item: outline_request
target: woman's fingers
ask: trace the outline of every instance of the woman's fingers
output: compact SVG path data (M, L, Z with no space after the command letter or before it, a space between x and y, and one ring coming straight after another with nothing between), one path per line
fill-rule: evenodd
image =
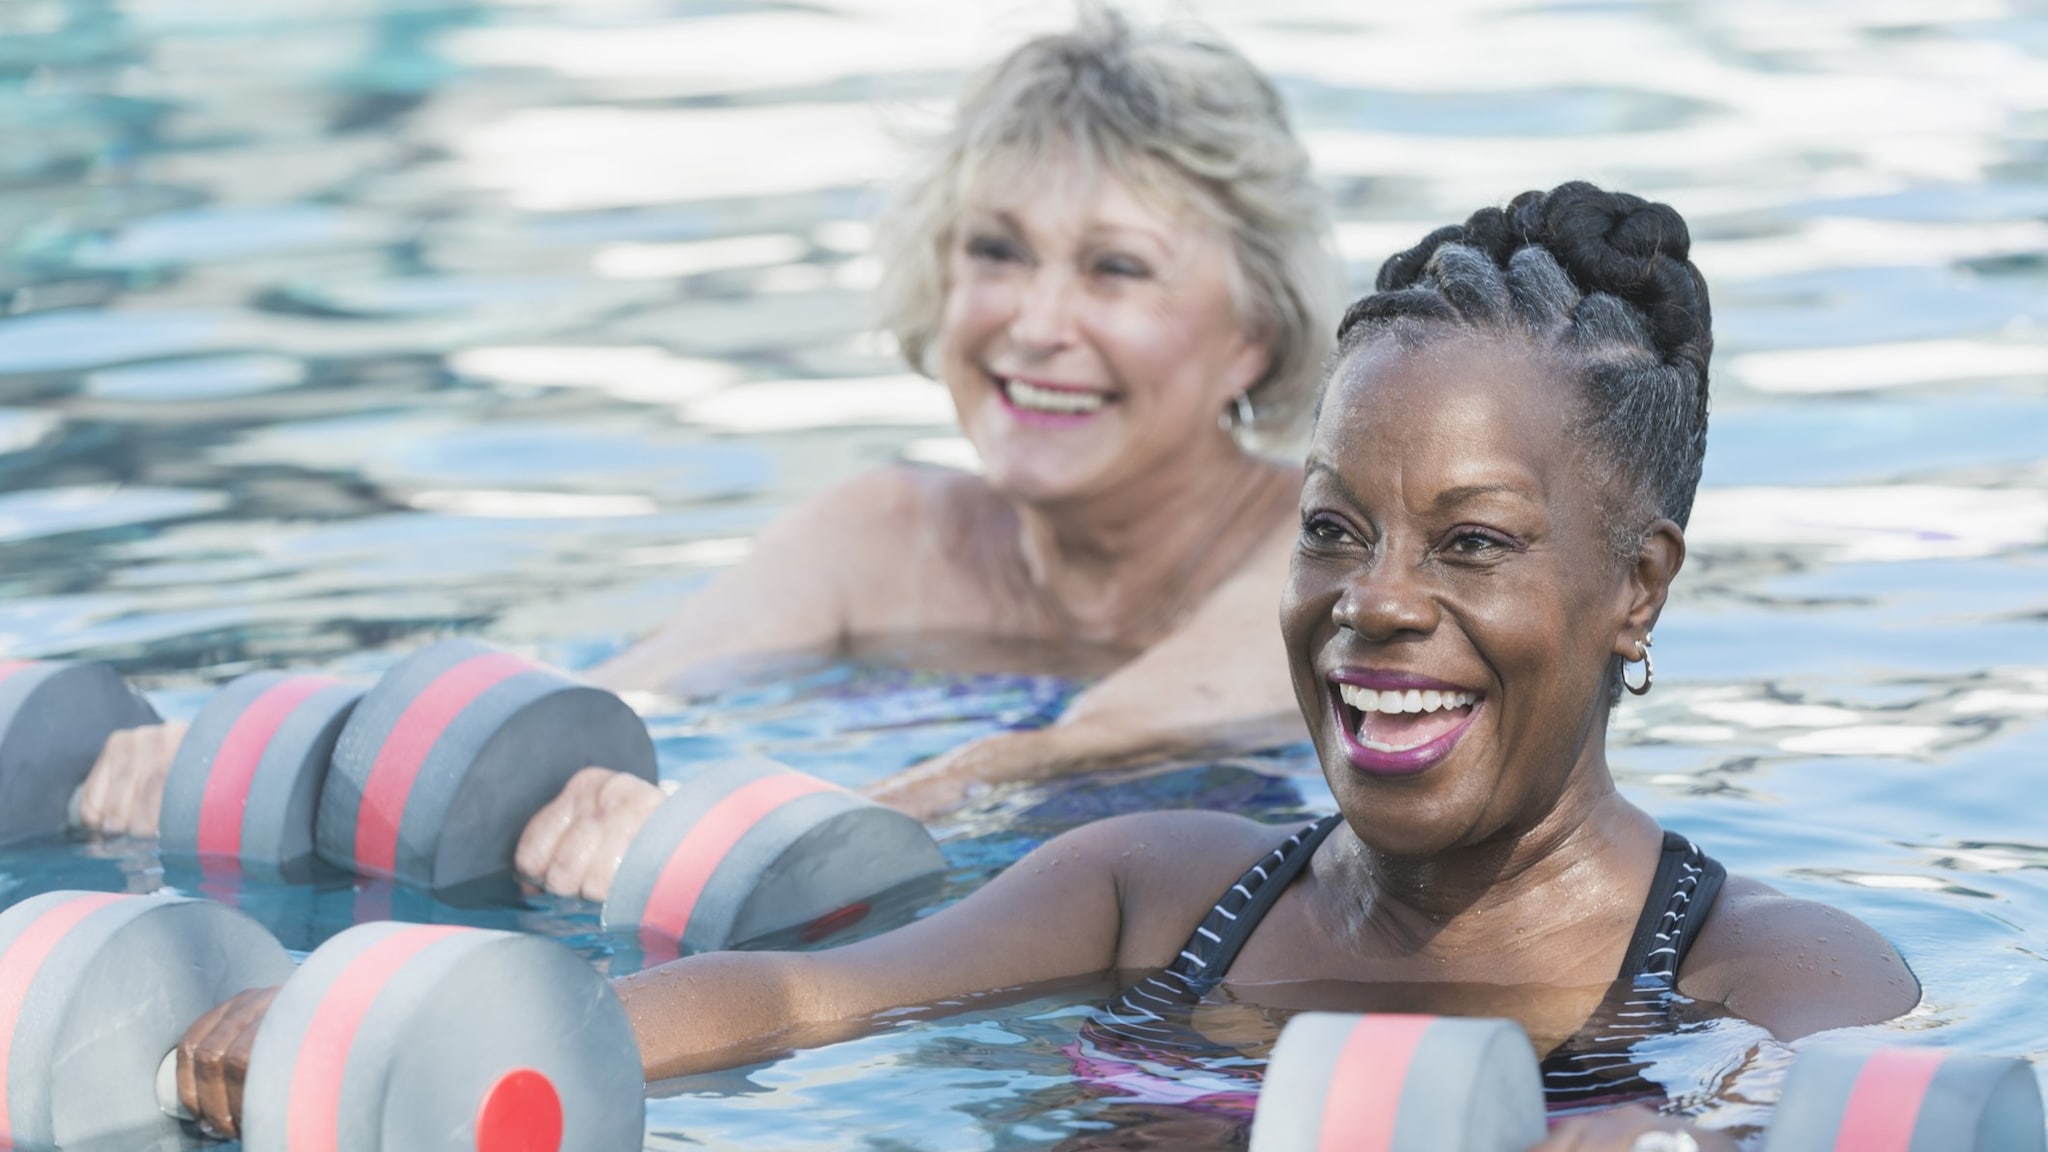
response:
M203 1016L188 1029L178 1046L177 1077L180 1102L205 1129L230 1138L237 1136L242 1094L250 1053L260 1022L277 995L278 988L245 990Z
M660 788L635 776L599 768L587 768L573 776L560 794L533 817L524 831L515 858L519 872L551 893L602 901L627 848L664 796Z
M948 770L944 764L933 763L908 770L880 782L868 789L869 798L922 820L926 820L957 806L965 799L969 783Z
M162 798L170 770L188 728L187 724L176 721L137 730L137 755L131 763L130 785L127 791L130 802L126 820L119 826L127 835L155 837L159 830Z
M598 815L594 808L585 813L564 833L556 847L542 882L547 891L560 896L579 897L583 895L584 875L591 857L597 849L601 834Z
M577 822L581 797L595 790L585 779L603 770L586 768L572 777L557 796L551 800L531 818L523 830L515 852L515 869L521 876L535 883L542 883L550 870L556 849L564 836Z
M602 809L597 840L585 862L580 892L586 900L603 901L628 848L667 796L661 788L631 775L618 774L606 783L600 798Z
M120 730L110 735L81 789L79 815L86 828L106 834L152 836L157 832L162 791L177 750L188 727L182 722Z

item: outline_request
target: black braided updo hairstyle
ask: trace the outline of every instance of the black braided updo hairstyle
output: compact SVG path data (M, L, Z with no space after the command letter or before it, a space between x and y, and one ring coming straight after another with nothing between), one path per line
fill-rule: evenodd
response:
M1577 383L1584 399L1576 429L1588 445L1606 491L1605 536L1620 559L1634 560L1649 524L1661 516L1685 527L1701 472L1707 429L1711 317L1706 283L1689 258L1689 233L1683 217L1666 205L1576 182L1519 195L1504 209L1487 207L1460 224L1437 229L1416 246L1389 258L1379 270L1375 292L1351 305L1340 324L1335 365L1372 340L1390 337L1412 346L1453 331L1531 340Z

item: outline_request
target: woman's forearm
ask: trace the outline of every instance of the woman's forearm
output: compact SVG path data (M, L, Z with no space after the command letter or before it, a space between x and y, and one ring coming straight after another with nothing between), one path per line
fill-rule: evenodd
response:
M1278 745L1305 738L1298 713L1291 710L1260 716L1242 716L1215 723L1157 724L1132 715L1081 718L1036 730L1000 733L970 742L894 776L869 789L873 798L925 819L959 804L980 788L1012 783L1028 783L1185 757L1222 754Z
M614 981L638 1040L646 1079L652 1081L748 1063L790 1046L790 1037L819 1022L809 1018L801 973L806 957L800 954L761 952L719 952L693 956Z

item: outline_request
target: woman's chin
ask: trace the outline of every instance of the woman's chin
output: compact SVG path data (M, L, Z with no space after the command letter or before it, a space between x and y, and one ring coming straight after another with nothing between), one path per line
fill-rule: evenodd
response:
M1053 504L1079 498L1104 487L1105 469L1095 462L1072 454L1006 438L1003 442L984 447L980 440L974 441L982 462L981 475L999 495L1028 504Z

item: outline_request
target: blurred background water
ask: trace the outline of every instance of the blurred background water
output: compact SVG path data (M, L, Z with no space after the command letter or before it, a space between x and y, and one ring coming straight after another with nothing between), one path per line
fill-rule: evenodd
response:
M3 0L0 37L0 655L110 658L172 714L191 714L211 684L254 667L312 665L368 677L425 638L464 631L580 666L647 628L789 504L854 471L899 458L971 467L940 389L907 373L870 326L870 221L909 136L937 121L965 70L1069 13L943 0ZM1887 1037L2048 1059L2048 249L2048 8L2035 0L1445 0L1407 5L1215 0L1175 6L1219 27L1279 80L1328 186L1353 287L1430 228L1522 190L1585 177L1671 202L1689 217L1717 308L1715 415L1688 566L1660 628L1658 690L1621 708L1612 758L1629 793L1741 872L1854 911L1894 939L1926 984L1926 1003ZM648 1147L1094 1148L1229 1145L1231 1132L1083 1089L1061 1052L1100 989L1065 989L665 1088L650 1110ZM1077 683L1049 675L965 675L852 659L703 701L647 703L669 774L731 749L763 750L854 784L993 728L1045 722ZM1289 820L1329 802L1301 748L1008 797L939 827L955 867L943 903L1060 829L1114 810L1197 803ZM367 912L511 924L560 936L616 971L638 961L571 901L466 911L346 883L231 892L302 950ZM1771 1101L1785 1054L1750 1030L1707 1027L1652 1054L1675 1096L1718 1123L1750 1124ZM200 888L139 843L80 843L0 857L4 899L55 886Z

